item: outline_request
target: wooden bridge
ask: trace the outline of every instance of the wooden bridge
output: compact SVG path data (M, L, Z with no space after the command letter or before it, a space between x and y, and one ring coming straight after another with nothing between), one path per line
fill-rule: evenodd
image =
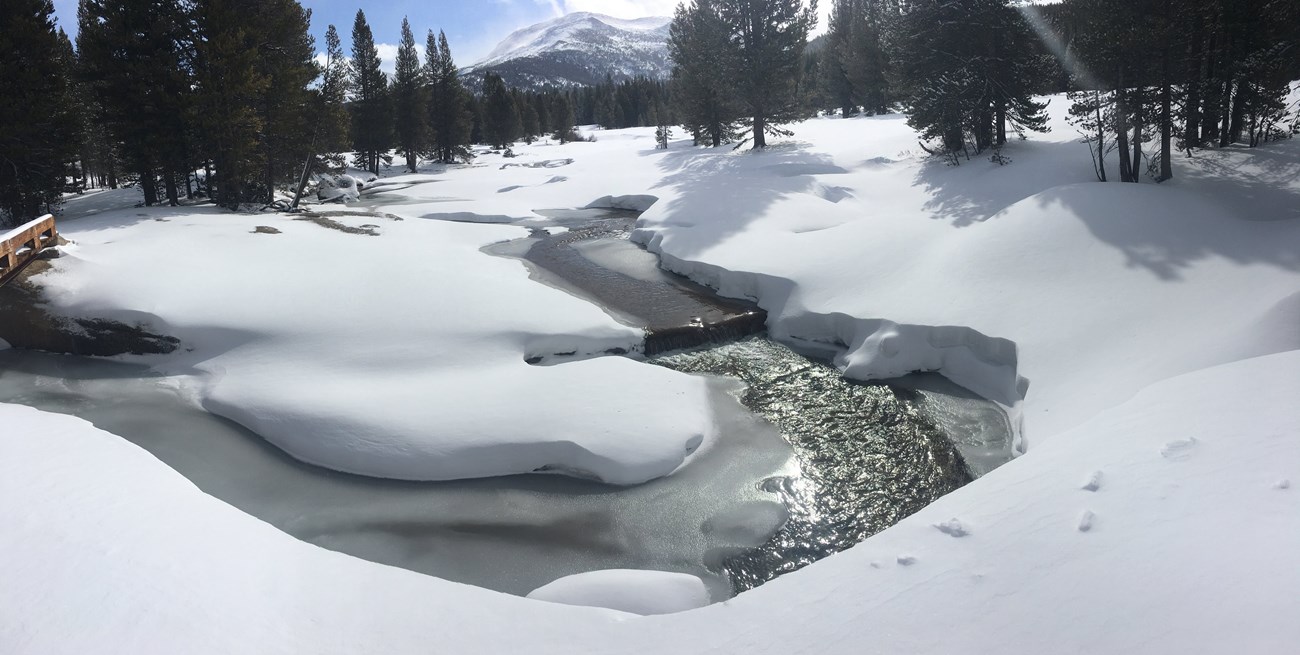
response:
M0 287L12 280L21 270L38 257L42 250L57 244L58 238L54 217L50 215L46 215L0 235Z

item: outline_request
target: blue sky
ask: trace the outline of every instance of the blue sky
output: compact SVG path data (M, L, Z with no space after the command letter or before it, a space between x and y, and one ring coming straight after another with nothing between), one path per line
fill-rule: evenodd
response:
M380 46L380 53L389 69L400 35L400 27L403 16L409 17L417 42L423 44L428 29L445 31L458 65L465 66L475 63L514 30L575 11L590 11L625 18L652 16L670 16L679 0L379 0L299 0L303 5L312 10L312 32L316 37L318 49L323 49L326 26L333 23L341 35L345 51L351 50L350 32L357 9L362 8ZM70 35L75 34L77 0L54 0L59 23ZM823 15L829 12L830 0L822 0L820 9Z

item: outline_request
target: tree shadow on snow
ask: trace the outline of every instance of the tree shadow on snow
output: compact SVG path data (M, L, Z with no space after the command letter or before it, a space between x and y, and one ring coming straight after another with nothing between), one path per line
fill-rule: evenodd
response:
M932 219L948 221L955 227L964 228L987 220L1009 206L1053 186L1066 184L1096 181L1087 157L1088 153L1081 144L1026 141L1015 141L1005 149L1002 154L1011 159L1011 163L1004 165L993 163L987 153L953 167L944 158L930 157L923 162L913 181L913 186L921 186L930 198L923 206Z
M1240 266L1262 264L1300 272L1300 221L1253 221L1240 219L1241 207L1225 211L1214 198L1199 193L1150 185L1116 184L1102 188L1098 185L1076 185L1051 189L1040 194L1037 199L1046 220L1080 220L1097 239L1118 249L1125 255L1128 266L1145 268L1162 280L1181 281L1186 270L1205 260L1222 257ZM1068 210L1068 219L1059 209Z
M1236 214L1246 219L1264 221L1300 219L1300 139L1273 143L1252 149L1241 147L1197 151L1193 157L1178 156L1175 160L1177 184L1233 203Z
M659 168L667 174L654 188L672 187L677 191L676 197L665 205L663 225L681 228L688 228L690 232L678 232L673 253L686 259L745 230L749 225L763 217L776 202L795 194L817 194L821 186L813 176L847 173L845 169L835 165L829 155L810 152L808 144L784 142L770 146L763 151L737 150L724 146L716 149L694 148L672 151L660 155Z

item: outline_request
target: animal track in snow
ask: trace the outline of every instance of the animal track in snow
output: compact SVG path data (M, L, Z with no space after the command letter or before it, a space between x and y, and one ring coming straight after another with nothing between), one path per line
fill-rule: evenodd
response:
M898 555L896 560L899 565L906 566L910 566L917 561L915 557L908 555Z
M1087 478L1081 489L1086 491L1095 492L1101 488L1102 478L1102 471L1093 471Z
M1199 442L1193 437L1176 440L1168 442L1162 447L1160 453L1165 458L1174 461L1179 461L1184 460L1190 457L1194 448Z
M1281 490L1287 490L1291 487L1291 483L1289 479L1281 479L1274 484L1274 489Z
M970 535L970 530L957 519L953 518L945 522L934 524L932 526L944 533L956 538L964 537Z
M1092 529L1095 515L1091 510L1084 510L1081 514L1078 521L1077 528L1079 532L1088 532Z

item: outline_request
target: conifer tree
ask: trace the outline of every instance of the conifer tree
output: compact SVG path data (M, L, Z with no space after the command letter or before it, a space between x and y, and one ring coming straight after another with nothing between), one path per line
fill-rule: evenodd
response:
M942 0L916 0L909 3L900 28L898 80L904 91L909 109L909 122L926 140L938 140L941 152L957 163L959 153L977 152L1006 143L1007 122L1024 129L1039 131L1046 130L1046 105L1033 100L1032 93L1039 76L1035 74L1036 54L1027 45L1032 36L1022 16L1007 5L1007 0L971 0L959 3Z
M255 23L249 27L256 35L258 72L268 81L257 103L264 127L259 139L265 168L260 190L266 202L273 202L276 188L297 182L298 165L314 146L311 138L315 128L313 98L308 86L319 76L320 71L314 60L315 53L314 40L309 31L311 10L304 9L296 0L261 0L254 11L246 11L246 16Z
M351 80L351 70L349 62L344 56L339 35L333 24L327 26L324 60L320 67L321 83L314 96L312 111L314 116L311 140L308 153L291 207L296 209L313 173L323 166L341 170L345 165L343 152L350 148L350 118L345 104ZM325 153L324 162L319 156L320 151Z
M553 137L561 144L573 140L575 133L574 127L575 121L572 105L565 93L558 93L554 98L550 115L552 122Z
M335 156L351 148L350 132L351 128L346 102L352 79L352 72L349 60L345 57L340 38L334 25L329 25L325 36L326 44L325 59L321 73L322 80L319 91L319 103L317 123L320 130L320 147L322 151Z
M147 205L158 203L157 180L163 179L170 204L178 203L177 180L189 170L187 151L188 118L192 117L193 85L186 51L190 16L181 0L83 0L79 7L78 53L84 79L90 84L124 160L136 174Z
M728 61L729 74L737 97L744 109L745 122L752 132L753 148L765 148L767 135L786 136L791 133L779 126L802 118L804 114L798 91L802 60L808 34L817 25L816 0L811 0L806 8L801 0L717 0L718 15L728 34L732 56Z
M676 102L685 127L696 137L696 143L707 142L716 147L733 139L740 110L732 88L733 62L734 54L729 37L729 29L719 14L719 0L692 0L678 6L670 27L669 51L674 64L673 78L677 89ZM612 116L616 110L611 97L603 110ZM610 127L603 119L600 124Z
M0 226L11 226L34 218L57 207L65 182L66 164L75 156L77 121L72 111L66 58L53 17L53 6L50 0L6 0L0 7L0 79L4 79L5 97L0 104Z
M195 24L200 38L196 40L196 65L198 97L205 147L215 168L215 175L206 180L210 193L219 206L234 209L257 196L258 177L265 165L265 151L258 138L266 129L264 113L257 111L258 103L269 88L269 81L258 66L254 25L240 3L232 0L207 0L196 7Z
M497 149L504 149L518 137L516 126L519 122L510 94L502 78L495 73L489 72L485 74L483 85L483 140Z
M386 74L380 69L381 63L371 30L361 9L357 11L352 33L353 107L352 137L358 165L378 175L380 162L392 145L392 111Z
M417 155L427 147L428 93L425 77L408 20L404 17L401 29L401 39L398 47L392 91L395 122L394 131L398 148L405 158L407 169L413 173L417 171Z
M434 159L444 164L451 164L457 161L468 162L472 160L471 133L474 118L470 103L472 99L462 83L445 34L440 32L436 38L431 30L427 34L425 75L428 85L429 99L428 110Z
M861 14L861 0L834 0L829 19L827 34L827 42L819 64L819 69L823 91L839 110L842 116L847 118L856 110L858 103L850 77L850 69L853 65L852 57L857 24L864 20Z

